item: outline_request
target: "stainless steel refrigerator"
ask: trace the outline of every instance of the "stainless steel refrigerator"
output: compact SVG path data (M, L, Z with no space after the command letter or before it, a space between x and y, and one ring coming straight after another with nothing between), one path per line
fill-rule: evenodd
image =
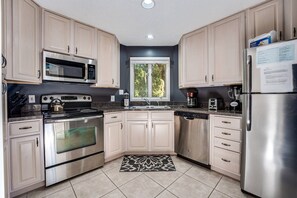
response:
M268 46L249 49L245 50L245 62L243 70L243 92L242 96L243 104L243 143L241 173L241 189L257 196L267 198L286 198L297 197L297 60L297 40L272 44Z

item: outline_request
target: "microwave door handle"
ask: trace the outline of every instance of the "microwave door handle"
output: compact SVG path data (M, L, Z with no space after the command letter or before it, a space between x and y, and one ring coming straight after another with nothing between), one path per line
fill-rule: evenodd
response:
M88 79L88 64L86 64L85 67L85 75L84 80L87 81Z
M50 119L46 120L46 123L58 123L65 122L80 121L85 121L99 118L103 118L103 115L97 115L99 116L85 117L77 118L61 119L57 119L55 120L53 119L54 120Z

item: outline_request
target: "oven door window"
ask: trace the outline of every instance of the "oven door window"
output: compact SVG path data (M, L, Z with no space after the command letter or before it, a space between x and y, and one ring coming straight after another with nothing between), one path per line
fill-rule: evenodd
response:
M86 67L84 63L80 63L63 60L61 60L50 58L46 58L46 76L57 77L71 78L78 79L84 79L85 77L85 67Z
M57 154L63 153L69 151L86 147L97 144L96 143L96 134L97 130L96 127L92 127L90 126L66 129L69 127L65 127L62 125L54 125L57 127L61 126L60 127L62 128L57 128L55 129L56 133L56 150Z

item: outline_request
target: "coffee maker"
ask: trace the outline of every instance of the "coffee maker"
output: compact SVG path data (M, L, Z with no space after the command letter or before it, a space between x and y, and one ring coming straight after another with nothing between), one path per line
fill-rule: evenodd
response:
M188 91L187 94L187 107L192 108L197 107L198 103L197 105L198 102L197 101L197 91Z
M241 108L241 103L240 99L241 89L240 87L234 86L235 87L230 87L229 92L228 90L228 95L231 100L230 105L230 109L235 111L239 111L243 110Z

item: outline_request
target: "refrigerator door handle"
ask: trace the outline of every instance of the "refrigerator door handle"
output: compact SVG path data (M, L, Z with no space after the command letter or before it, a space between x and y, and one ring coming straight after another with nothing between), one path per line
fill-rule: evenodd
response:
M251 119L252 119L251 116L252 115L251 112L251 104L252 102L251 97L252 99L251 94L247 94L246 97L247 97L246 99L247 105L246 109L247 108L246 124L246 129L247 131L251 131L251 124L252 126Z
M251 93L251 89L252 83L251 85L252 76L251 78L252 66L252 56L250 55L247 56L247 60L246 75L246 89L247 93Z

